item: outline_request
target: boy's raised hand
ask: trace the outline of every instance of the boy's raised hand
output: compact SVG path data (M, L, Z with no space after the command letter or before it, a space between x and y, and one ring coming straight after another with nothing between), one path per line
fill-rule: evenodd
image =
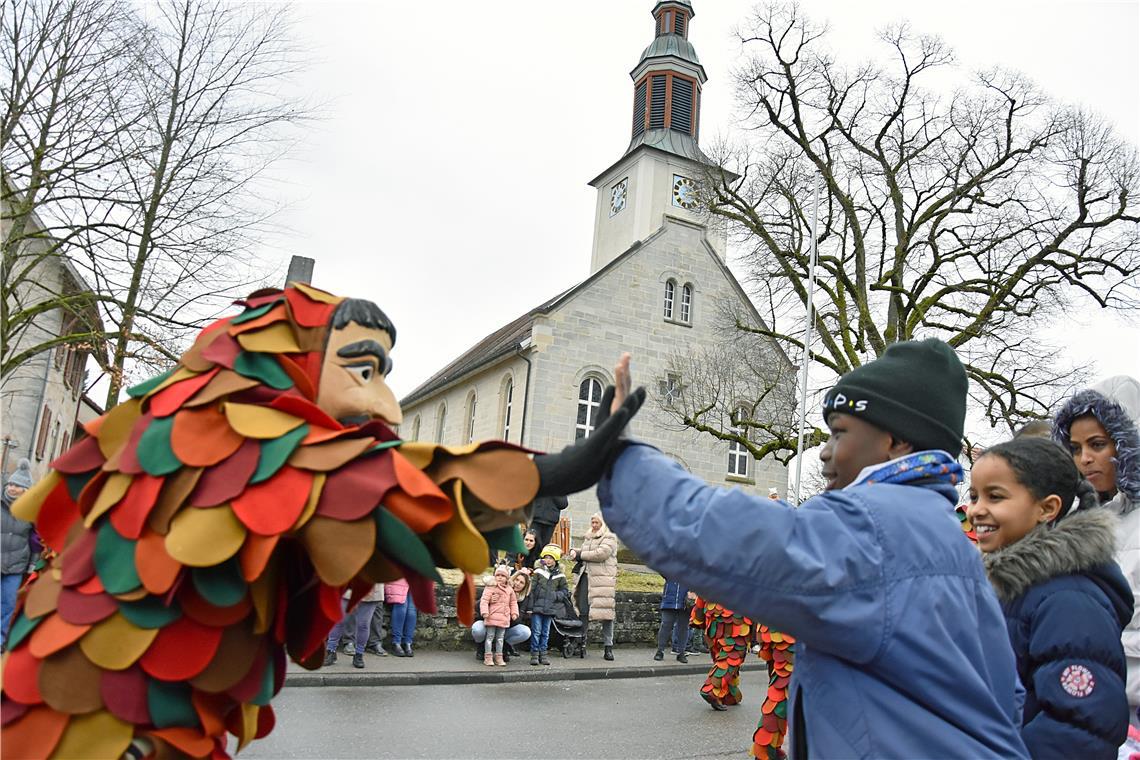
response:
M624 352L615 368L615 385L606 387L598 410L595 429L588 437L580 439L557 454L535 456L534 461L540 476L539 496L568 495L589 488L598 482L613 459L626 446L622 435L627 425L643 404L646 396L645 388L641 387L631 393L630 354Z

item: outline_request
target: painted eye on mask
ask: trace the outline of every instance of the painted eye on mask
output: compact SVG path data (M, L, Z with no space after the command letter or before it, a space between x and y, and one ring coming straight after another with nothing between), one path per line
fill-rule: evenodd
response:
M344 366L346 370L360 378L364 382L369 382L375 374L375 367L371 364L357 364Z

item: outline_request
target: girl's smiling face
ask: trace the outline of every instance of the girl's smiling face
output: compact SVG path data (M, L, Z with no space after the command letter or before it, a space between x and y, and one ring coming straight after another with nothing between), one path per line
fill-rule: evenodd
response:
M521 593L526 586L526 579L521 575L517 575L511 578L511 584L516 593Z
M524 545L528 552L534 548L536 542L534 533L529 532L524 535L523 540Z
M1009 546L1023 538L1039 524L1051 521L1060 512L1061 500L1059 496L1051 495L1039 500L1017 480L1013 469L1003 457L991 454L980 457L972 468L967 514L976 531L979 546L983 552L989 553Z

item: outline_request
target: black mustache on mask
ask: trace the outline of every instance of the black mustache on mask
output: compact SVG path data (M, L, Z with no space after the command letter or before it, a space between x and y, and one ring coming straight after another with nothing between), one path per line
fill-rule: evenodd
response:
M361 426L367 423L373 419L371 416L364 414L359 414L340 418L336 421L345 426Z

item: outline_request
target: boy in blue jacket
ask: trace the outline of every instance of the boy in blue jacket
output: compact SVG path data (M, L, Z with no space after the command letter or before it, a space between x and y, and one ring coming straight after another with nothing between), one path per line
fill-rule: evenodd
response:
M961 448L967 387L965 370L949 345L934 339L892 344L880 358L848 373L825 395L824 414L832 435L820 454L828 487L799 507L704 483L648 444L630 441L612 451L597 490L607 522L630 548L666 577L682 579L695 591L795 636L799 645L791 698L789 749L793 757L1027 757L1019 731L1021 693L1001 609L984 572L979 553L964 536L954 513L961 470L953 454ZM614 410L629 396L629 354L618 363Z

